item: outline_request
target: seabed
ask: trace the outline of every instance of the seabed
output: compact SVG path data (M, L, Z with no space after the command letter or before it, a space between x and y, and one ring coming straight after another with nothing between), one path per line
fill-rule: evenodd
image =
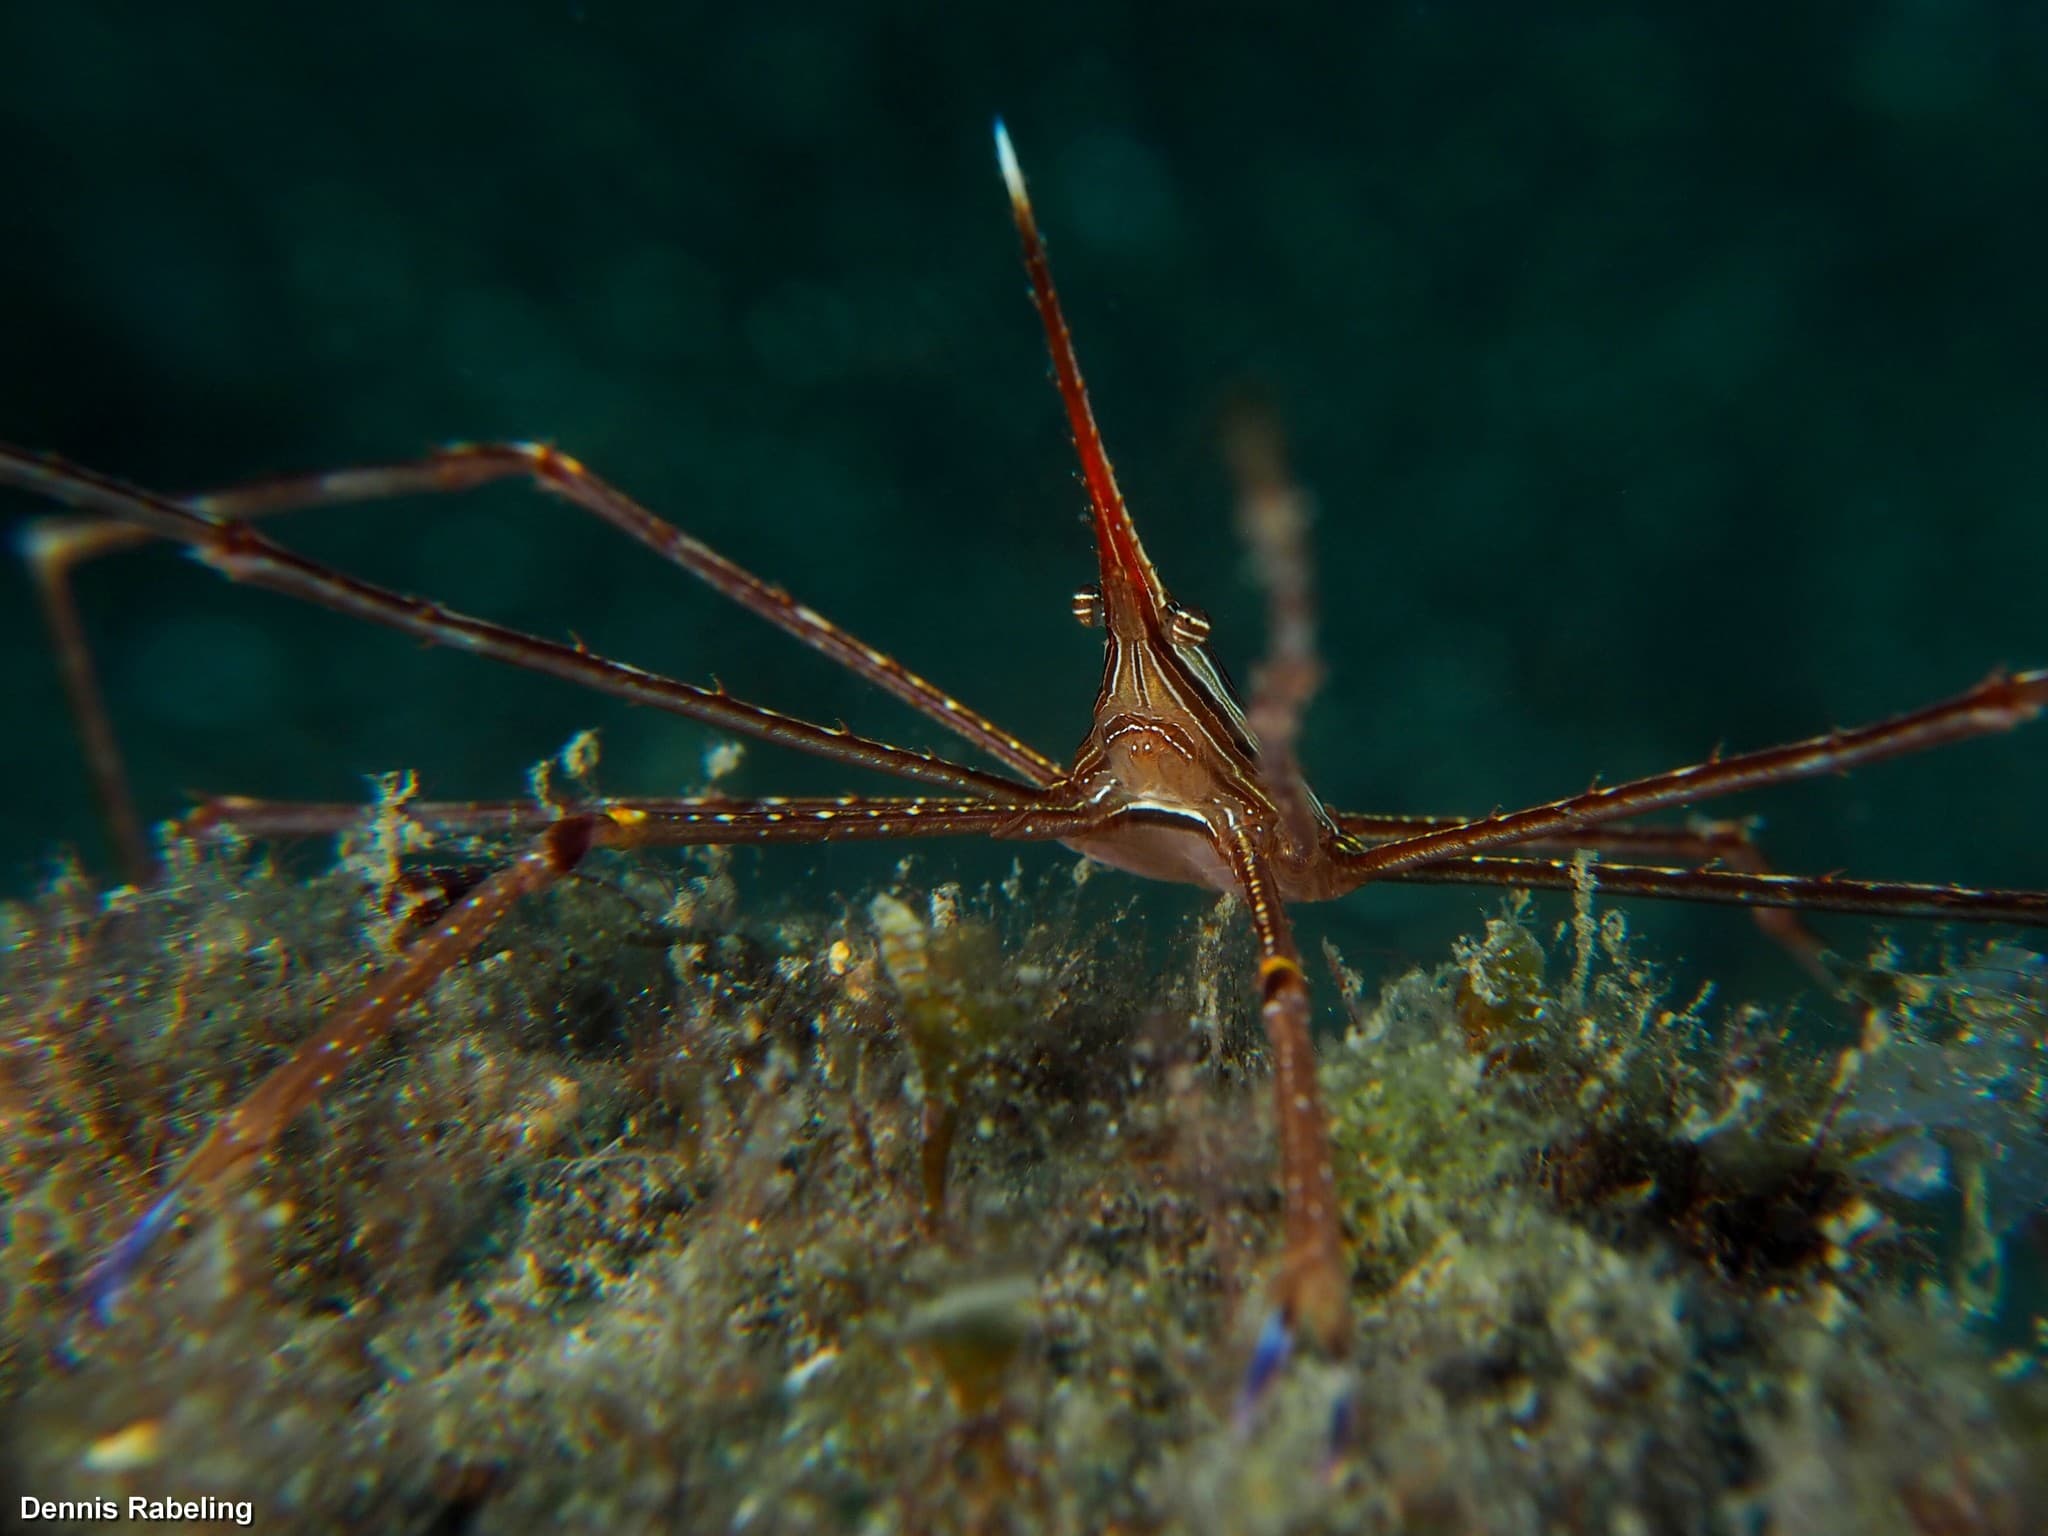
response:
M1610 910L1543 924L1517 902L1441 961L1367 988L1331 953L1310 969L1349 1023L1322 1055L1356 1284L1352 1358L1297 1357L1249 1414L1237 1402L1279 1245L1271 1124L1241 923L1223 906L1153 962L1110 896L1062 870L981 893L911 885L841 906L763 915L745 856L611 860L530 905L449 977L390 1045L289 1127L272 1156L161 1242L101 1326L79 1319L75 1282L155 1194L180 1151L418 925L390 845L367 835L336 867L311 875L255 849L170 844L168 877L149 892L98 889L72 872L0 913L0 1305L8 1516L21 1498L249 1500L262 1531L1442 1532L1922 1536L2048 1529L2048 1388L2011 1279L2048 1182L2041 960L1996 941L1909 963L1883 952L1802 1015L1674 995ZM925 1231L919 1149L926 1099L957 1112L943 1230Z

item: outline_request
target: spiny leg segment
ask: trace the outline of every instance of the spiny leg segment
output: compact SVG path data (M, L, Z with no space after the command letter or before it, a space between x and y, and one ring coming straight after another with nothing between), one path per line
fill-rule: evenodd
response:
M945 727L1033 785L1048 785L1060 775L1059 765L943 690L663 519L570 457L544 444L516 442L454 445L411 460L269 479L180 499L176 503L202 518L225 524L303 510L352 508L387 499L455 492L520 477L601 519L735 602ZM147 879L153 864L76 605L71 578L79 564L165 536L166 531L134 521L59 516L39 519L25 528L20 545L32 572L95 793L124 873L137 884ZM0 468L0 478L68 500L59 486ZM45 458L40 466L60 476L69 467Z
M1686 869L1713 868L1759 875L1775 874L1758 847L1750 820L1696 820L1674 826L1608 823L1582 828L1569 837L1530 838L1512 845L1517 853L1550 857L1566 873L1554 883L1567 888L1571 885L1570 859L1577 854L1620 854L1625 862L1681 861ZM1749 910L1758 928L1790 954L1820 985L1833 985L1825 942L1800 917L1796 905L1755 905ZM1331 818L1348 841L1343 851L1356 851L1349 844L1382 844L1443 828L1467 825L1476 818L1465 816L1401 816L1339 811ZM1456 883L1455 869L1474 867L1473 883L1489 883L1491 866L1453 858L1393 878L1425 882ZM1535 882L1548 888L1553 882L1546 877Z
M1453 859L1540 840L1572 841L1604 824L1654 811L1685 808L1713 798L1846 771L1869 763L2010 730L2038 718L2048 706L2048 668L2015 674L1999 673L1946 700L1875 723L1676 769L1516 811L1428 828L1339 856L1346 888ZM2017 893L1984 893L2002 899ZM1960 915L1968 906L1963 902L1951 915Z
M2000 890L1910 882L1894 882L1721 869L1692 869L1508 855L1464 855L1402 869L1386 878L1405 883L1488 884L1517 889L1575 889L1582 881L1602 895L1666 899L1792 912L1821 911L1870 917L2048 926L2048 891ZM1839 979L1824 972L1822 977L1832 985Z
M28 524L19 538L19 547L28 565L55 655L93 794L122 874L133 884L144 885L155 871L153 859L70 582L74 567L92 558L148 541L149 533L126 524L78 517L46 517Z
M760 801L609 800L592 810L551 817L543 808L485 804L407 805L407 817L444 830L525 830L539 821L543 826L523 854L469 891L206 1132L127 1236L111 1247L86 1275L80 1294L94 1313L103 1319L152 1242L195 1197L222 1187L272 1146L286 1125L394 1028L433 983L468 956L513 906L574 871L593 850L774 842L782 843L975 836L1012 840L1052 840L1084 833L1100 823L1095 812L1023 808L962 800L902 799L869 803L846 799L783 798Z
M1311 1028L1310 996L1290 921L1270 865L1247 828L1231 824L1219 835L1218 852L1229 862L1249 914L1260 955L1257 972L1261 1018L1272 1053L1287 1247L1275 1297L1287 1327L1305 1332L1331 1354L1344 1354L1349 1342L1349 1270L1343 1256L1326 1117L1321 1100Z
M0 482L105 517L121 519L188 546L196 557L231 579L277 591L411 635L425 643L467 651L743 735L853 766L1023 804L1043 798L1042 786L949 761L934 754L890 745L838 727L824 727L731 697L721 689L699 687L564 644L463 614L358 578L289 550L240 521L173 500L48 456L0 446Z
M625 823L644 818L672 832L692 831L687 843L678 838L665 839L679 846L887 839L945 820L949 832L1036 840L1069 836L1073 826L1090 827L1099 819L1052 807L1009 805L965 798L868 796L760 797L742 800L721 796L658 797L606 796L576 809ZM178 825L187 836L206 837L228 832L251 839L293 839L338 835L361 825L365 808L354 803L274 801L232 796L210 798ZM407 801L404 808L407 821L428 834L467 837L536 835L561 818L561 810L528 799L480 801Z

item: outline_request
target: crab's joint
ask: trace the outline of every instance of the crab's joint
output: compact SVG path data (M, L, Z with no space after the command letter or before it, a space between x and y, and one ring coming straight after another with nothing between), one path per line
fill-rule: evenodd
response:
M1298 963L1286 956L1272 955L1262 959L1258 968L1258 977L1263 997L1270 1000L1291 983L1306 986L1305 977Z

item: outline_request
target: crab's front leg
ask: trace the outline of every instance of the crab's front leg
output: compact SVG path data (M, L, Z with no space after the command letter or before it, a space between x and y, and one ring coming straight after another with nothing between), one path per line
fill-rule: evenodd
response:
M1231 825L1219 837L1219 850L1233 867L1259 946L1258 982L1262 1020L1272 1056L1287 1248L1275 1284L1278 1336L1270 1327L1261 1355L1274 1351L1278 1337L1305 1336L1332 1357L1346 1353L1350 1342L1349 1277L1336 1201L1328 1124L1319 1089L1310 1026L1310 997L1290 922L1270 866L1245 828Z
M633 822L616 823L601 816L577 815L551 823L524 854L473 888L374 980L213 1125L135 1224L91 1266L78 1288L81 1304L94 1320L104 1322L149 1248L198 1199L224 1186L269 1150L288 1123L388 1032L437 979L465 958L513 905L572 871L594 845L632 842Z
M929 797L772 797L751 801L687 798L606 799L589 809L560 816L544 805L514 802L409 805L413 819L443 832L486 830L532 834L526 851L466 893L228 1112L219 1118L130 1230L95 1262L79 1286L80 1302L94 1319L105 1319L155 1239L202 1199L227 1186L269 1151L288 1123L394 1028L440 977L462 962L514 905L570 874L595 849L867 841L977 835L1019 840L1054 840L1093 828L1093 814L1055 805L1042 808ZM346 808L235 801L211 806L210 822L266 835L299 835L346 825Z

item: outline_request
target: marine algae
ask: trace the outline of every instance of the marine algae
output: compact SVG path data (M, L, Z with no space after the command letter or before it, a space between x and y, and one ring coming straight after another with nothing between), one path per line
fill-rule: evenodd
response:
M1920 1054L1889 1067L1862 1042L1854 1074L1790 1012L1674 1001L1613 912L1581 911L1550 938L1513 902L1442 965L1390 978L1376 996L1331 953L1347 1019L1323 1052L1360 1326L1349 1362L1297 1362L1244 1429L1232 1417L1280 1233L1242 929L1223 904L1154 957L1131 916L1060 871L979 893L899 887L834 906L779 910L747 890L748 858L610 859L534 903L438 987L399 1038L295 1124L255 1174L160 1248L102 1330L80 1328L67 1289L145 1200L168 1159L405 934L392 891L425 889L418 849L309 875L261 850L173 842L160 888L98 891L73 870L3 913L10 944L0 975L0 1298L9 1464L22 1491L253 1499L265 1529L755 1531L2024 1532L2048 1511L2048 1396L2030 1348L1993 1358L1955 1226L1899 1173L1901 1095L1967 1038L1974 1053L1929 1092L2002 1073L1999 1115L1954 1090L1926 1133L1997 1170L1997 1235L2039 1204L2034 1143L2000 1153L2040 1101L2039 1017L1998 992L1981 952L1863 968L1850 999ZM956 1119L942 1220L928 1210L924 1111L936 1092ZM1996 975L2033 977L2008 947Z

